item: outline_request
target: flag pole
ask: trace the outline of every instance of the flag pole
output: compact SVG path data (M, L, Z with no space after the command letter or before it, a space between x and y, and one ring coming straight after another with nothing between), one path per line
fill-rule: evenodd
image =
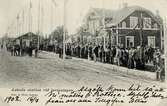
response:
M63 59L64 61L66 56L65 51L65 47L66 33L66 5L68 1L66 0L64 0L64 23L63 27L64 25L63 32Z
M37 50L39 50L39 41L40 29L40 0L38 2L38 39Z
M163 23L163 28L164 32L163 30L164 34L164 52L165 64L164 63L165 67L165 82L167 85L167 44L166 46L167 43L167 39L166 41L167 37L167 34L166 36L167 31L166 27L167 29L166 23L167 25L166 21L166 17L165 16Z
M29 32L33 31L32 30L31 28L32 26L31 27L32 23L32 19L31 14L32 5L32 1L30 0L29 13L29 24L28 28ZM32 42L32 34L30 33L30 38L31 40L30 41Z
M17 35L19 38L19 18L20 18L18 13L17 18Z

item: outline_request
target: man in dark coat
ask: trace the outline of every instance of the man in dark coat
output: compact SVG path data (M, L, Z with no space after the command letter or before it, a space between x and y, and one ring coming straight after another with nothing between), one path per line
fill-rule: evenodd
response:
M90 43L88 46L88 59L91 60L93 59L92 46Z
M96 44L93 49L94 59L95 63L97 61L98 55L98 46Z
M100 61L101 63L103 59L103 56L104 48L102 44L100 44L99 47L99 54L98 52Z
M84 58L84 54L85 48L83 45L81 48L81 58Z

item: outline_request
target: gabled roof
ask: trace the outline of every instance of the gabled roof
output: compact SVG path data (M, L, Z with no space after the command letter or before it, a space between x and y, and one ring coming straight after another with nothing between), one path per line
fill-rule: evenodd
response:
M150 11L142 7L138 6L129 6L131 7L127 7L117 10L102 9L98 8L92 8L91 11L86 15L91 15L92 12L96 13L94 14L100 17L106 16L104 17L108 18L112 18L112 21L111 21L113 25L117 25L118 24L123 20L129 16L131 14L136 11L144 11L148 13L154 20L155 18L155 22L156 20L159 24L162 23L162 20L158 19L160 18L155 15Z
M27 37L31 35L32 36L37 36L37 35L31 32L29 32L25 33L25 34L18 37L17 39L23 37Z

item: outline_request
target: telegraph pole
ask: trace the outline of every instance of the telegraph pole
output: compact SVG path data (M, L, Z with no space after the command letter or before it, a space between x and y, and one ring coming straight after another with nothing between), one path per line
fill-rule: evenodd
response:
M163 23L163 28L164 32L163 30L164 34L163 32L164 38L164 51L165 65L165 82L167 85L167 44L166 46L167 43L167 39L166 41L167 37L167 34L166 36L167 32L167 28L166 23L167 25L166 21L166 17L165 16Z
M63 59L64 61L66 56L65 49L66 51L65 47L66 35L66 10L67 12L66 8L68 0L64 0L64 23L63 27L64 25L63 34Z
M40 0L38 0L38 37L37 50L39 50L39 41L40 29Z
M22 16L22 34L24 34L24 11L23 9Z
M102 21L103 25L102 28L105 33L105 15L104 4L104 0L102 0L102 9L103 9L102 13L103 11L102 15L103 14L102 19L103 23ZM106 43L105 39L106 37L107 36L103 35L104 40L104 48L105 50L106 44L105 43Z
M29 22L28 31L31 32L32 31L31 27L32 28L31 24L32 26L32 19L31 12L32 4L31 0L30 0L29 13ZM32 41L32 35L30 35L31 37L31 43ZM30 34L31 34L31 33L30 32Z
M51 10L51 18L50 16L51 20L50 18L51 26L51 33L53 29L53 15L54 17L53 12L53 5L51 3L51 8L50 6ZM51 2L52 3L52 0ZM52 40L52 39L51 38L51 40Z
M51 33L52 34L51 37L50 39L53 43L53 38L54 32L53 34L52 31L53 33L54 29L53 30L54 26L54 24L53 26L54 22L54 13L53 9L54 11L53 4L56 9L57 5L58 4L54 1L56 0L51 0L51 4L52 2L51 7Z
M139 31L140 39L140 46L143 46L143 37L142 33L143 27L143 20L142 11L140 14L139 25L140 23L140 33Z
M43 2L41 4L41 33L43 36L43 19L44 13Z
M16 20L17 18L17 36L19 36L19 15L18 13Z

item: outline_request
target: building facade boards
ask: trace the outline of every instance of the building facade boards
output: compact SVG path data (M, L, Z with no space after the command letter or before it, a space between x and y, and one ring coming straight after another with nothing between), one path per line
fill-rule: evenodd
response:
M35 34L31 32L29 32L25 34L18 37L13 41L14 43L14 45L19 45L23 47L31 47L29 46L33 47L37 47L38 39L38 35Z
M119 10L111 10L95 8L91 8L89 12L87 14L85 18L86 19L87 31L89 31L94 37L99 38L102 36L103 40L102 39L103 42L109 40L111 41L107 41L114 45L120 45L127 48L130 47L136 47L140 45L156 47L161 48L163 48L163 31L162 20L158 13L154 14L150 11L142 7L136 6L133 6L129 7L125 7ZM104 32L104 30L108 33L106 37L100 32Z

